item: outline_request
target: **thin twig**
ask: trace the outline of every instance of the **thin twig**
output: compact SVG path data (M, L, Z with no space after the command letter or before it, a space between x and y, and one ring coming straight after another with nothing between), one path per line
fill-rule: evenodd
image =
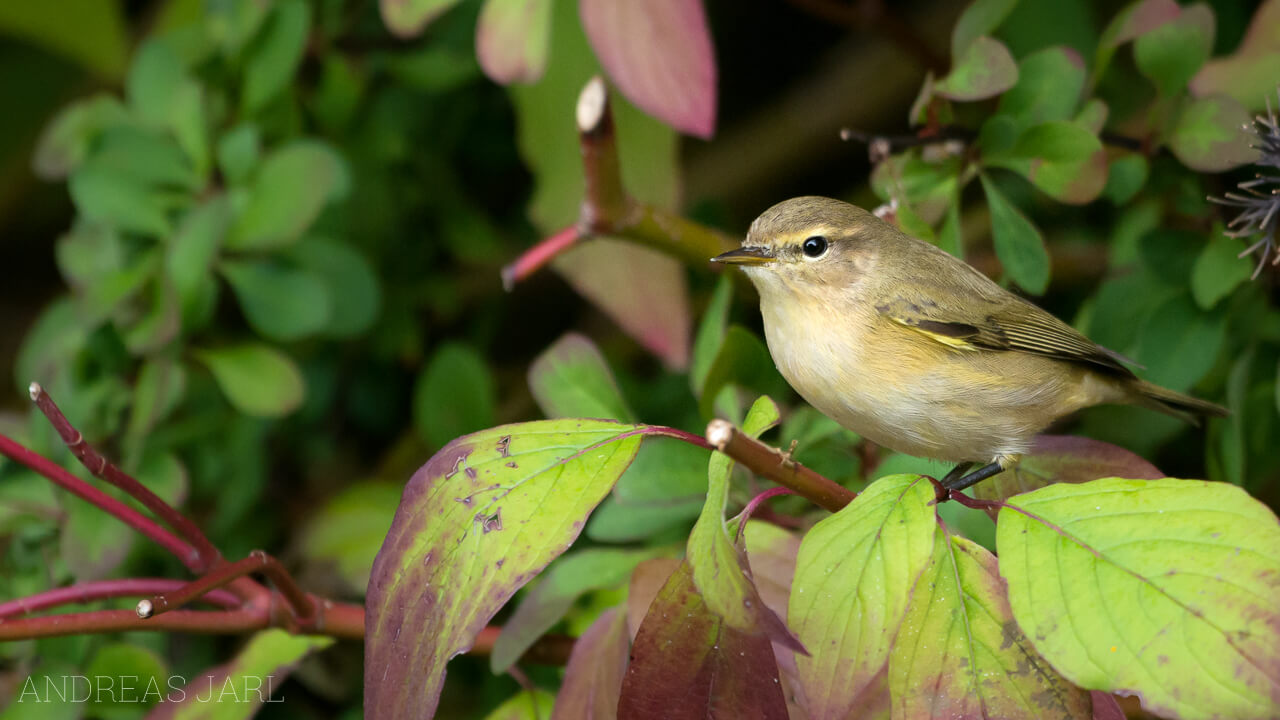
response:
M196 572L202 571L215 565L220 555L216 548L193 522L135 479L118 468L86 442L83 436L67 419L47 392L36 382L30 384L30 398L46 417L73 455L95 476L117 487L139 502L167 524L193 546L197 553Z
M290 575L276 559L260 550L255 550L246 558L237 562L220 564L211 571L173 591L157 595L139 602L136 608L137 617L148 619L176 609L214 589L222 587L236 579L258 571L270 578L288 601L295 619L302 628L316 624L316 605L308 595L300 589Z
M174 535L154 521L123 502L107 494L74 475L59 465L30 450L0 433L0 453L39 474L57 485L115 517L144 536L155 542L176 557L191 570L198 571L199 558L195 548Z
M857 495L833 481L791 459L787 455L744 434L727 421L716 419L707 426L706 439L714 447L757 474L786 487L831 512L838 512L851 502Z
M0 620L11 617L25 615L69 604L86 604L111 598L148 596L170 592L184 586L184 581L164 578L128 578L89 582L57 588L33 595L0 603ZM242 601L227 590L213 590L196 599L202 602L218 606L226 609L238 607Z
M755 496L748 502L739 515L739 522L735 542L740 541L745 527L748 522L765 501L777 496L790 494L795 495L795 491L787 487L774 487L760 493Z
M711 257L739 246L739 239L692 221L668 210L637 201L626 192L622 180L607 87L598 75L589 81L580 94L575 113L584 170L584 196L575 228L563 230L541 241L501 270L504 287L509 291L518 283L544 267L560 254L594 237L606 235L648 246L679 257L691 264L703 267Z

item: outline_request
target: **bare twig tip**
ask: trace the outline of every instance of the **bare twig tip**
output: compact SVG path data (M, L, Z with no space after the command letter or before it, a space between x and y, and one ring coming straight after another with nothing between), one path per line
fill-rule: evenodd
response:
M149 619L154 613L154 607L152 601L148 599L142 599L136 604L136 613L140 619Z
M607 88L602 77L598 75L591 78L584 87L580 94L576 108L576 120L580 133L590 133L597 129L605 115L608 97Z
M37 401L40 395L44 392L42 386L36 382L31 382L28 389L30 398L33 402Z
M705 437L710 444L720 450L723 451L733 437L734 428L732 424L722 419L714 419L707 426Z

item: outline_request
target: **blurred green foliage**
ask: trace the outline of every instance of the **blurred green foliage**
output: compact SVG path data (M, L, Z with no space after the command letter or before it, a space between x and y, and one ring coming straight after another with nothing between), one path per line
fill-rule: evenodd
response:
M166 499L183 504L230 558L262 546L290 556L315 592L359 599L405 481L432 452L465 432L543 414L661 422L697 432L712 415L742 421L750 400L767 393L783 405L783 425L764 439L796 448L798 460L854 488L889 472L939 469L868 445L798 401L772 367L749 293L646 251L601 242L563 258L556 270L603 313L589 313L553 280L503 296L497 268L544 234L573 223L584 187L572 111L579 88L599 67L571 2L554 2L545 75L504 91L484 78L474 51L479 2L409 2L431 22L420 38L392 37L374 5L356 0L188 0L69 3L10 3L0 10L0 32L20 41L0 55L0 77L18 76L30 53L53 56L61 90L27 89L44 129L22 159L40 179L65 187L74 211L47 247L67 290L43 305L13 362L15 393L38 379L85 435ZM891 206L897 223L1027 292L1099 342L1145 366L1144 378L1226 404L1234 414L1199 431L1139 408L1093 408L1064 429L1133 449L1169 473L1232 482L1279 506L1280 318L1274 265L1254 279L1244 240L1222 235L1230 214L1208 202L1253 173L1216 174L1255 157L1240 130L1280 80L1273 27L1280 2L1188 4L1156 25L1105 2L974 2L953 26L947 71L925 78L915 103L894 126L956 130L951 142L888 152L868 177L840 156L801 182L771 184L761 192L803 189ZM9 463L0 466L0 598L17 598L77 580L136 575L181 577L181 569L112 518ZM663 547L686 536L704 503L706 454L674 440L650 440L585 528L588 541ZM231 641L135 635L13 643L0 647L4 677L79 671L104 663L193 676L235 654ZM676 208L681 188L678 133L615 97L623 180L637 199ZM334 682L360 652L340 646L298 672L297 703L267 712L325 718L359 706L358 681ZM582 576L582 553L565 557L527 597L556 596L554 620L580 629L617 598ZM477 718L515 690L477 663L452 671L441 712ZM83 475L36 413L0 414L0 430ZM704 197L694 211L740 233L751 218L727 198ZM947 521L982 543L994 535L986 516L949 504ZM787 98L755 85L724 102L753 110ZM835 45L829 31L779 6L796 35ZM729 35L737 4L707 2L717 39ZM67 717L140 717L140 708L69 708ZM726 52L720 61L726 85L751 61ZM740 505L757 487L737 476L728 501ZM386 18L396 36L414 35L415 18ZM812 68L777 59L791 83ZM10 150L23 118L15 115L0 145ZM772 503L781 513L807 511L794 497ZM59 95L76 98L49 116Z

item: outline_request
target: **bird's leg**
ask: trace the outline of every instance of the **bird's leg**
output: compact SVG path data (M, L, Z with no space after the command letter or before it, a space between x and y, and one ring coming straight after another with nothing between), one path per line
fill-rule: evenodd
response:
M959 479L972 467L974 463L966 461L958 464L943 477L940 483L945 487L950 488L952 483L956 482Z
M942 482L943 486L952 491L961 491L1002 472L1005 468L1000 462L992 462L958 478L951 477L958 474L959 467L947 475Z

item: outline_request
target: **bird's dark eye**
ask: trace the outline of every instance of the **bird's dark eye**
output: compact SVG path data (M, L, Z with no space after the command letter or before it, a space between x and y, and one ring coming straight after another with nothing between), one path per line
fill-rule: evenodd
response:
M826 238L822 236L813 236L808 238L803 242L802 249L805 255L811 258L815 258L819 257L825 253L828 247L828 242Z

